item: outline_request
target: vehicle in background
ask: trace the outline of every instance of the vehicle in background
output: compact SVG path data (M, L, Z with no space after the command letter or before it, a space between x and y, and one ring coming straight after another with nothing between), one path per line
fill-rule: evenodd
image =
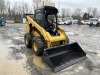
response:
M92 26L96 26L96 27L100 26L100 19L96 18L90 18L89 21L90 23L89 24L90 28Z
M72 20L71 19L70 24L74 25L72 24L78 24L78 20Z
M71 23L71 21L67 20L69 21L62 20L58 20L58 24L61 25L70 25Z
M5 26L5 22L6 22L4 17L1 17L0 20L0 26Z
M81 23L82 25L86 25L90 24L89 20L82 20Z

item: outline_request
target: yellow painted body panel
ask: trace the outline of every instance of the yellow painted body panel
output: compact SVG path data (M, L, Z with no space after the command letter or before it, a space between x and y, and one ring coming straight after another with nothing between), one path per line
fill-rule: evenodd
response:
M28 19L26 26L26 32L29 33L30 29L29 24L32 24L32 27L35 27L37 30L38 28L38 30L44 38L44 40L46 41L46 45L48 49L49 48L52 46L58 45L57 46L61 43L59 42L62 41L66 42L67 40L66 34L65 34L64 30L60 27L58 27L59 31L58 29L58 34L60 35L56 36L51 36L50 33L45 30L32 19L28 16L27 17L27 21ZM41 36L33 29L31 33L35 36Z
M28 24L26 24L25 27L27 33L29 33L30 29Z
M32 31L32 34L34 34L34 36L40 36L36 31Z

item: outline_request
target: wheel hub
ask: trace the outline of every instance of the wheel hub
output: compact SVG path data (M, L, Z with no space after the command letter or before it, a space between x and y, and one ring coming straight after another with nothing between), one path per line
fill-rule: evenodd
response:
M28 38L26 36L25 40L26 46L28 43Z
M37 52L38 47L36 42L34 42L33 46L35 51Z

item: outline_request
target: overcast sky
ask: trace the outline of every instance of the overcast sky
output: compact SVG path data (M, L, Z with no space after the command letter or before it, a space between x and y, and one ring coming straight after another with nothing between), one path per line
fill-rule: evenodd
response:
M57 8L61 9L62 8L68 9L66 8L68 8L73 11L73 10L77 8L81 8L83 12L84 10L84 13L87 9L88 8L90 7L95 8L96 7L100 12L100 0L49 0L55 3ZM33 0L21 0L24 1L29 2L31 5L32 1ZM10 0L11 2L16 1L21 1L19 0Z
M100 10L100 0L53 0L51 1L55 2L57 7L60 8L68 8L72 10L74 10L76 8L80 8L84 11L86 11L86 9L90 7L95 8L95 7L99 9L97 10Z

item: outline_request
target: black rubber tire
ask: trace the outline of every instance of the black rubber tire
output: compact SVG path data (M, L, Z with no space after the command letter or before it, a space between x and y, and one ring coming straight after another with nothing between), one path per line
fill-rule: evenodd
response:
M89 27L93 26L91 25L90 23Z
M66 34L67 39L67 43L71 42L69 40L69 38Z
M65 22L64 25L67 25Z
M33 38L31 34L27 33L25 33L24 40L25 44L27 48L32 48L32 38ZM26 45L26 37L28 39L28 43Z
M96 27L99 27L100 24L98 23L97 22Z
M70 43L69 37L65 34L67 41L65 42L66 44ZM61 45L63 44L62 42Z
M39 35L38 37L34 37L33 39L32 48L36 56L42 56L43 55L44 47L45 49L45 44L43 40ZM37 51L34 50L34 45L33 47L34 41L36 43L38 48L37 47Z

